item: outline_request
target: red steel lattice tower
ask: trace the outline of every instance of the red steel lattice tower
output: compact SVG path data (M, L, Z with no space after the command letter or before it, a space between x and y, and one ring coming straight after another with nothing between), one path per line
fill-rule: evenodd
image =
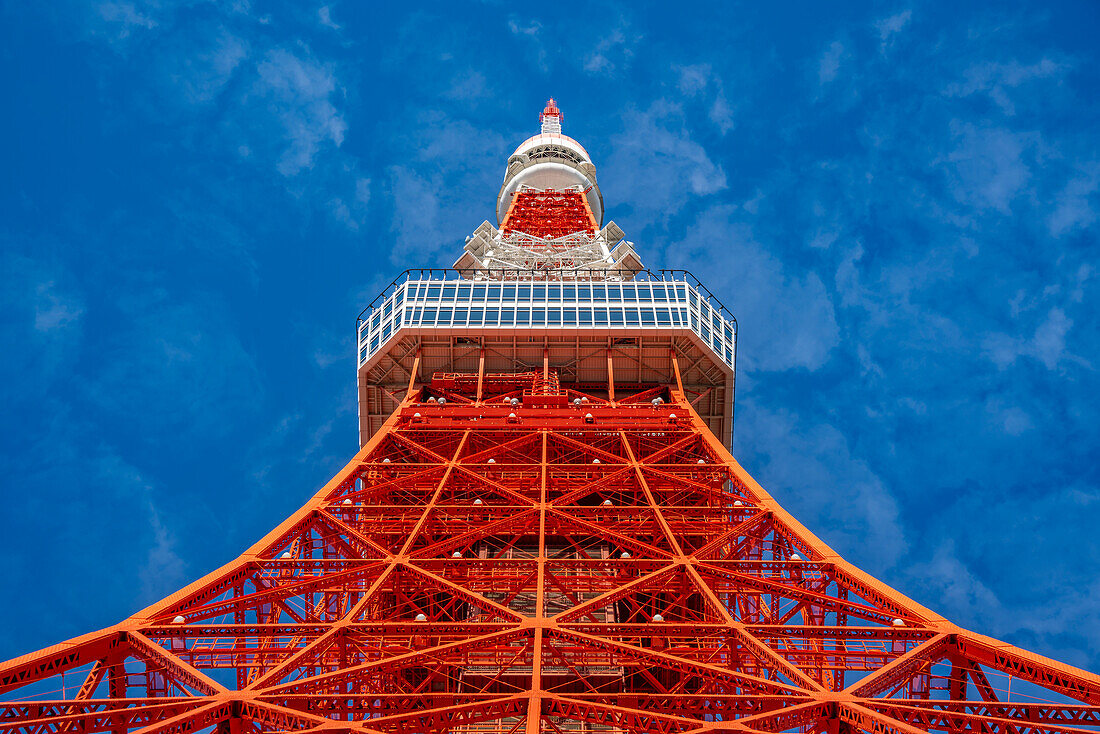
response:
M587 151L562 133L560 112L552 100L542 115L542 130L511 155L497 206L499 228L484 222L469 239L453 271L409 271L387 288L359 319L360 452L303 507L233 562L118 624L0 664L0 728L26 732L356 731L361 732L964 732L1087 732L1100 728L1100 677L957 627L846 562L780 507L730 454L736 323L714 296L686 272L647 272L615 224L602 225L603 203Z

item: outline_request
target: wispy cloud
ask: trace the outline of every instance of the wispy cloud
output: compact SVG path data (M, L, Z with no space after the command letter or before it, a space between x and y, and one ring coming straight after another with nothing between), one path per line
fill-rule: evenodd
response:
M704 210L691 226L685 239L670 245L668 254L671 264L706 274L711 287L728 294L728 303L741 322L750 326L739 331L741 368L750 372L821 368L840 339L833 305L822 281L815 273L791 274L781 261L756 239L751 227L743 221L738 210L730 205L719 205ZM768 324L767 329L754 329L751 324Z
M1068 66L1048 58L1044 58L1030 64L1024 64L1014 60L1007 62L998 62L988 61L972 65L963 72L963 80L950 83L944 90L947 95L965 97L979 93L987 94L1000 108L1007 115L1014 115L1016 111L1012 96L1011 90L1033 81L1056 78L1068 71Z
M634 48L643 38L632 29L630 21L622 16L615 25L601 35L590 52L585 55L583 67L586 72L602 75L610 75L627 70L634 55Z
M902 31L909 23L912 16L912 10L907 9L879 20L874 23L874 27L878 32L881 43L881 50L885 51L896 35Z
M817 65L817 73L820 84L824 85L834 81L837 77L842 63L845 59L847 54L844 44L839 41L832 41L823 53L820 58Z
M634 210L633 221L644 224L674 215L694 196L706 196L725 189L727 185L726 175L721 166L713 162L705 149L693 139L685 127L682 108L665 100L657 100L643 111L634 109L626 111L622 118L622 130L611 137L611 154L605 166L616 177L628 182L647 181L645 186L625 185L616 191Z
M303 54L297 54L285 49L276 49L269 52L258 66L257 92L272 101L272 111L282 123L287 147L279 158L278 169L284 176L292 176L313 165L315 157L322 146L328 144L341 146L348 125L330 98L338 91L332 69Z
M678 67L678 87L681 93L688 97L699 97L708 101L707 115L723 134L728 133L734 126L734 110L727 98L722 78L715 74L710 64L697 64Z

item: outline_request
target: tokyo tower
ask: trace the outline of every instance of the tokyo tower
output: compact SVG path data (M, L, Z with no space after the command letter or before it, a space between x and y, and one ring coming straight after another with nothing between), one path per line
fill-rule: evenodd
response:
M604 220L604 203L588 151L561 131L562 114L552 99L540 115L541 129L509 157L493 223L475 229L453 269L406 271L361 313L357 329L360 452L303 507L232 562L119 623L0 664L0 730L25 732L264 732L287 731L412 732L866 732L878 734L925 732L1095 732L1100 730L1100 677L961 628L850 564L787 513L731 456L737 322L719 299L689 272L646 270L621 228Z

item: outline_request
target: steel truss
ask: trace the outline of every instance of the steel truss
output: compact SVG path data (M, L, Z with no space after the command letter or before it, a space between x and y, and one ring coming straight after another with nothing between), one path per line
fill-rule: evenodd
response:
M398 409L346 467L297 512L236 560L121 623L0 665L0 728L25 732L353 731L358 732L876 732L1087 732L1100 728L1100 677L961 629L851 565L785 512L739 465L693 410L680 385L674 385L564 385L551 373L440 375L428 386L409 389Z

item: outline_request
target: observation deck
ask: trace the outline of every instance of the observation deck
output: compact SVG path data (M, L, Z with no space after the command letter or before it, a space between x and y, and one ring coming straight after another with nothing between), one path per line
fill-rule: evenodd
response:
M616 389L652 382L677 383L676 367L683 387L709 428L729 446L732 439L737 323L731 312L687 270L638 271L629 279L607 279L607 271L564 270L548 271L501 270L476 272L445 269L406 270L361 312L357 323L360 444L364 444L399 404L406 388L430 383L433 373L480 373L556 370L562 382L604 391L610 398Z

